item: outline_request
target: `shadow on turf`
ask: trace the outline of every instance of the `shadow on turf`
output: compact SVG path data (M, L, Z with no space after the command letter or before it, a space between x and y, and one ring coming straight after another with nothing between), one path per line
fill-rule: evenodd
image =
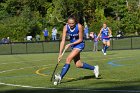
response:
M62 83L72 82L82 80L94 79L92 78L98 79L102 79L100 76L102 75L99 75L99 78L95 78L95 77L96 76L91 75L89 76L80 77L78 78L69 80L61 82Z
M0 93L140 93L140 86L139 82L140 80L135 80L137 81L105 81L94 84L92 85L96 86L96 85L98 86L104 84L110 84L108 85L115 84L124 84L124 86L119 86L113 87L111 86L107 88L92 88L88 89L90 88L86 89L88 88L82 88L85 86L80 86L80 85L75 88L72 88L72 89L68 87L64 88L58 86L57 88L55 87L51 89L33 89L27 88L8 90L4 91L0 90ZM86 76L82 78L79 78L79 80L84 79L89 79L94 77L92 76ZM5 86L0 86L0 88L3 87L7 87ZM65 84L66 86L66 83Z
M118 53L109 53L106 55L116 55Z

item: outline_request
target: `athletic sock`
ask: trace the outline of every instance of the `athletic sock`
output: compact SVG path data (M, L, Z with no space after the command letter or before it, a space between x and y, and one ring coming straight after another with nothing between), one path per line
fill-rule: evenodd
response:
M103 48L103 52L105 53L105 45Z
M65 64L62 69L61 74L60 73L61 78L63 78L69 69L70 68L70 64Z
M106 50L110 47L106 45L104 49L104 53L106 53Z
M86 63L83 63L83 67L80 67L86 69L94 70L95 67L90 65Z

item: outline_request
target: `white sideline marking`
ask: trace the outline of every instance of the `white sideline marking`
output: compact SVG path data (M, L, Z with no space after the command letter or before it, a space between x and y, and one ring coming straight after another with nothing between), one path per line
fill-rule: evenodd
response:
M3 65L16 63L20 63L24 62L22 63L27 62L31 62L44 61L49 61L47 60L43 59L45 60L35 60L29 61L31 60L23 61L14 62L6 63L0 63L0 65Z
M22 85L10 84L4 83L0 83L0 85L12 86L17 87L30 88L41 88L39 89L43 88L44 89L46 87L38 87L28 86Z
M45 60L35 60L29 61L31 60L21 61L16 62L4 63L0 63L0 65L3 65L16 63L20 63L24 62L22 63L27 62L31 62L44 61L49 61L47 60L43 59ZM100 59L103 60L113 59L115 58L109 58L107 59ZM124 57L116 57L115 59L118 58L126 58ZM81 57L84 58L88 58L86 57ZM93 60L96 61L100 61L98 60ZM132 57L131 55L130 57ZM97 58L97 57L96 56L96 58Z
M101 90L87 89L70 89L64 88L66 89L60 88L54 88L40 87L29 86L23 85L10 84L6 83L0 83L0 85L3 85L17 87L27 88L36 89L41 89L54 90L61 90L74 91L88 91L101 92L122 92L135 93L139 93L140 91L140 90L102 90L101 88Z

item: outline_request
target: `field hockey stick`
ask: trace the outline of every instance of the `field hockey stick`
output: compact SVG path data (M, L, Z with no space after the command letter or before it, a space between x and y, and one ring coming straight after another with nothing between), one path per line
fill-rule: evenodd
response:
M59 60L59 61L56 65L52 74L51 78L51 82L52 82L54 75L59 64L61 60ZM66 48L65 48L62 53L62 57L63 56L66 50Z

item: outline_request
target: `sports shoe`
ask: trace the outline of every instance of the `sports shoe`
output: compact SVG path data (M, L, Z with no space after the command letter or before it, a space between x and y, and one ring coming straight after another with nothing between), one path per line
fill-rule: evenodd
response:
M104 55L107 55L105 52Z
M97 65L95 66L93 67L95 67L93 71L94 71L95 77L98 78L99 74L99 66Z
M106 55L107 55L104 51L104 49L102 49L103 54Z
M54 83L55 82L57 82L58 85L61 81L61 77L60 74L56 74L55 77Z

